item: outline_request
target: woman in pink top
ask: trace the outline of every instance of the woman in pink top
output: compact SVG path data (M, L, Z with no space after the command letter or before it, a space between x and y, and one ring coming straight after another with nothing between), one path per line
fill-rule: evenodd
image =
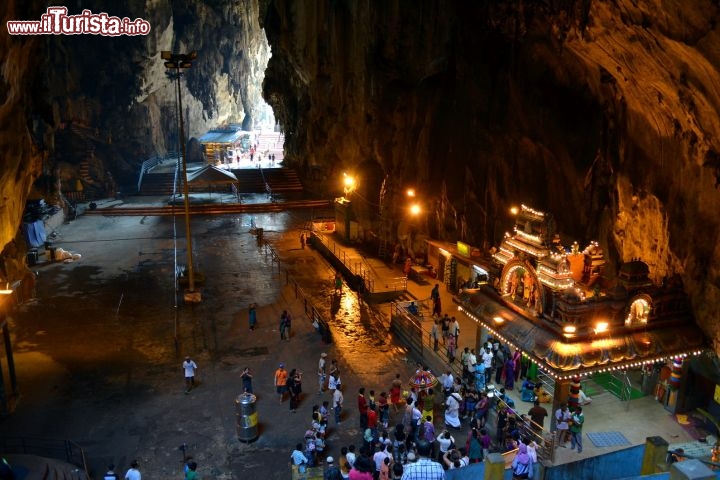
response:
M373 472L375 468L374 463L369 459L361 455L362 456L358 456L354 464L349 473L349 480L373 480Z

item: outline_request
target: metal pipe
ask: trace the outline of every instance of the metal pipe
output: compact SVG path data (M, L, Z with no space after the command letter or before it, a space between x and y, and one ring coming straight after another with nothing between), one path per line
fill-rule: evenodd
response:
M183 175L183 187L184 199L187 254L188 265L187 268L189 282L188 291L191 292L195 291L194 273L192 251L192 241L190 221L189 202L189 189L187 175L187 162L182 103L180 85L180 64L179 61L176 65L177 76L176 76L178 96L178 102L180 117L180 135Z

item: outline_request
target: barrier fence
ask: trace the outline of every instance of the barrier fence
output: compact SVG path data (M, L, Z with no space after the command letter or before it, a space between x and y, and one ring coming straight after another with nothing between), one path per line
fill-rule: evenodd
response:
M326 319L312 301L309 296L296 280L291 277L288 270L282 268L281 263L281 259L273 247L265 240L259 237L258 241L262 247L266 256L270 256L273 263L277 263L278 267L278 276L282 278L283 273L285 285L291 285L296 299L300 300L303 305L304 314L313 324L325 343L330 343L331 339L329 325Z
M87 479L91 478L88 469L86 458L83 449L74 442L68 440L50 439L38 437L0 437L0 453L7 454L14 454L33 455L61 460L78 467Z

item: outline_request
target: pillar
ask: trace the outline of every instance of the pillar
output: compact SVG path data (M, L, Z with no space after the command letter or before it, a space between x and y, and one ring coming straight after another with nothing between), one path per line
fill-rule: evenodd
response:
M0 415L5 415L9 413L8 403L7 398L4 381L4 373L2 367L2 363L0 360Z
M715 473L706 465L699 460L695 459L671 464L669 480L714 480L717 478Z
M661 437L656 436L646 438L645 448L641 466L641 470L640 475L649 475L663 471L664 469L658 468L658 465L665 465L669 446L668 442Z
M579 394L581 387L580 380L580 376L576 376L571 379L569 387L569 393L567 401L569 407L571 412L575 411L575 407L579 406Z
M501 480L504 478L505 468L505 460L502 454L498 453L490 453L487 457L485 461L484 470L484 480Z
M485 329L480 322L474 322L476 326L475 333L476 333L475 338L474 346L477 357L478 355L477 362L482 360L478 356L484 351L482 347L483 345L483 336Z
M550 413L551 420L550 425L550 431L556 431L556 422L555 413L562 403L566 403L569 395L570 383L570 379L556 379L555 382L553 394L553 400L552 411Z
M8 324L5 320L2 330L7 359L8 367L8 372L10 381L11 395L17 395L18 393L16 372L15 369L14 358L11 341Z

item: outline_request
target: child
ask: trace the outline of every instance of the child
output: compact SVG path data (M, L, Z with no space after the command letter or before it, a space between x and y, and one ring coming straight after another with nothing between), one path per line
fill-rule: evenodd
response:
M379 473L379 480L390 480L390 458L386 456L383 460L383 464L381 466Z

